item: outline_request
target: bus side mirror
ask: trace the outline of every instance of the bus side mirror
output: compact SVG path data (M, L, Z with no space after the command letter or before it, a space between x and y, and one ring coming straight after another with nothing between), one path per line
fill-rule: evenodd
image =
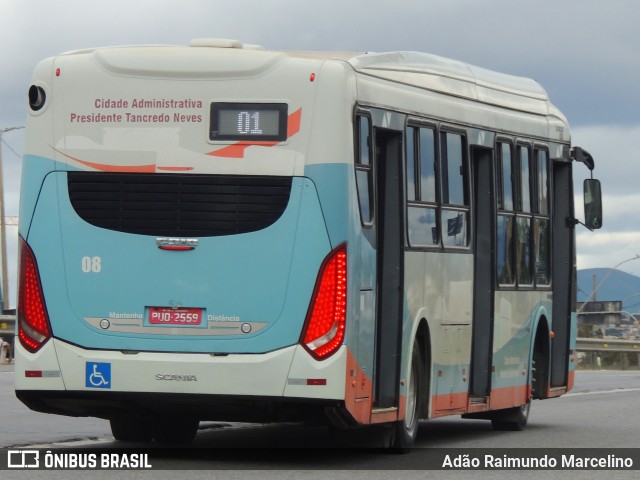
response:
M585 225L588 229L593 230L598 229L602 227L602 207L601 188L600 181L596 179L586 179L584 182L584 207Z

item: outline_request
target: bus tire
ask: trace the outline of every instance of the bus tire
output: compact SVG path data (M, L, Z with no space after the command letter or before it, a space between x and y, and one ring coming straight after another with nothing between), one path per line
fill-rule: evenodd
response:
M529 412L530 412L531 400L529 399L524 405L508 409L498 412L496 416L491 420L494 430L503 431L523 431L528 422Z
M193 441L197 433L199 424L199 420L190 418L162 418L155 424L154 431L154 437L157 443L187 445Z
M138 415L122 415L110 419L110 425L113 437L118 441L131 442L151 442L153 438L153 426L149 419Z
M414 445L417 437L420 415L422 409L422 405L424 385L424 367L419 342L415 339L412 351L412 358L409 377L407 385L405 418L394 425L394 435L392 448L401 453L407 453Z

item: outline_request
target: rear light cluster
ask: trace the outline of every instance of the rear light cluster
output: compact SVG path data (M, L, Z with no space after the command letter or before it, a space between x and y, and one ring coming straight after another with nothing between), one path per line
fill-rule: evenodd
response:
M20 341L24 348L33 353L40 349L51 336L51 330L37 265L34 254L24 239L20 238L20 279L18 301L18 331Z
M315 358L321 360L327 358L337 351L344 339L346 322L347 290L347 255L346 244L343 244L332 251L322 263L307 316L301 343Z

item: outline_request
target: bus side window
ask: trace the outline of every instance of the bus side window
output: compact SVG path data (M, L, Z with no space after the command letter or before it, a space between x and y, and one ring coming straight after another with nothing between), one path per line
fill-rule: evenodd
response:
M517 228L516 239L516 249L517 267L518 285L529 285L533 284L533 279L531 269L532 252L531 251L531 217L517 217L516 230Z
M415 133L417 129L412 127L407 127L405 134L405 143L406 147L405 156L406 188L406 201L411 202L416 201L417 197L416 192L416 164L415 160L416 152L416 137Z
M425 203L433 203L437 202L436 193L435 148L435 130L428 128L419 128L419 158L420 190L420 200Z
M498 184L497 249L497 273L498 283L503 286L548 286L550 282L550 238L549 201L549 160L547 151L536 148L532 157L530 148L525 145L517 145L515 158L512 145L502 141L498 146Z
M531 158L529 146L524 145L517 145L518 159L518 197L517 195L518 215L516 221L516 259L517 279L518 285L528 286L533 284L532 259L532 248L531 244L532 236L532 220L531 216L532 208L531 193L532 195L531 180Z
M537 193L536 206L536 214L534 217L534 230L533 234L534 250L535 279L536 285L543 286L549 286L551 277L550 246L551 237L550 233L549 206L550 197L549 192L550 188L549 183L549 162L547 150L537 149L534 152Z
M443 206L441 214L441 222L442 240L445 247L466 247L469 243L468 225L469 221L469 207L468 178L466 164L466 144L462 135L443 131L441 144L442 148L441 152L442 158L441 164L442 170L442 185L443 191L442 200Z
M370 226L373 222L373 175L372 154L371 147L372 143L371 128L371 122L369 118L365 116L358 116L356 119L356 155L355 164L356 182L360 209L361 219L364 226Z
M406 130L406 169L407 181L406 185L408 238L411 247L430 247L439 246L440 240L437 218L437 209L436 172L435 168L436 156L435 129L427 127L417 127L409 126Z
M537 190L538 194L537 203L538 206L536 212L542 215L549 216L549 177L548 172L549 168L548 161L548 153L544 150L536 149L535 152L537 176Z
M514 222L515 218L513 201L514 197L512 147L509 143L499 143L497 150L499 156L497 173L498 177L498 212L496 229L497 231L497 278L499 284L508 286L515 284L515 275L513 242Z
M518 203L518 210L522 212L531 212L531 190L530 186L531 182L530 173L531 170L530 165L530 154L528 146L519 145L518 148L519 170L520 175Z

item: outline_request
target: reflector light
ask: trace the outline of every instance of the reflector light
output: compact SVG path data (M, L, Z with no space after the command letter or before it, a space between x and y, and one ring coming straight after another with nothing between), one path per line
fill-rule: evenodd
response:
M25 372L25 377L28 378L42 378L43 376L43 372L41 371L32 371L28 370L26 371Z
M190 251L195 249L195 247L191 246L187 246L167 245L162 245L164 246L160 246L157 248L167 251Z
M34 254L24 239L20 238L20 280L18 300L18 332L20 341L24 348L33 353L40 349L51 336L51 330L43 294L37 265Z
M327 358L337 351L344 339L346 322L347 276L347 255L346 244L343 244L332 251L323 262L319 272L303 332L301 343L316 359L321 360Z

